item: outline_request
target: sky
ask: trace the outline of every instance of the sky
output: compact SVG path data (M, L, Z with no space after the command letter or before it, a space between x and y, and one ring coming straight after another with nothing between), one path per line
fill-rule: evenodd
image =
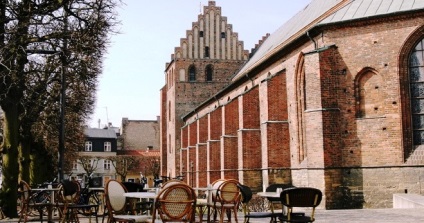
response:
M165 64L171 61L171 56L174 52L174 48L179 46L181 38L186 38L186 30L191 30L193 22L197 22L199 14L203 12L203 7L208 5L208 0L123 0L124 4L117 9L119 24L115 29L120 32L111 36L111 42L103 61L103 71L98 80L98 85L96 95L96 103L93 113L88 121L87 125L94 128L103 127L109 122L116 127L121 127L122 117L131 120L156 120L160 113L160 89L165 85ZM239 39L244 42L245 49L250 51L267 32L271 34L307 5L312 0L215 0L217 6L221 6L221 15L227 17L227 22L233 26L233 31L238 33Z

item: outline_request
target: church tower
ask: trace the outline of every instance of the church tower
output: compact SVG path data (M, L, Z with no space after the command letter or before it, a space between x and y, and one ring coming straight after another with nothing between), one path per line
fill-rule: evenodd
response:
M238 34L232 30L232 24L228 24L226 17L222 16L221 7L216 6L215 1L209 1L207 6L203 6L203 13L198 15L198 21L192 23L192 28L186 32L186 37L180 39L180 44L171 56L171 61L166 63L165 74L165 85L161 90L161 137L160 141L161 153L162 175L174 177L181 174L182 169L187 168L180 161L181 139L181 128L184 124L181 117L191 112L204 101L210 98L229 84L231 79L249 57L249 52L244 49L243 42L238 39ZM190 141L197 142L196 136L192 136Z

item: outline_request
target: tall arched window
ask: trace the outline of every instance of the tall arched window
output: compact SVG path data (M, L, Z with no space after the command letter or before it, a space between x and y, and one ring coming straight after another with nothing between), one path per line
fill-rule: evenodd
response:
M424 144L424 59L424 39L420 40L412 51L409 58L409 73L410 87L411 105L411 109L413 132L413 141L414 145L420 145Z
M194 66L192 66L194 65L190 66L189 71L189 81L191 82L196 81L196 70Z
M213 70L212 65L207 65L206 68L206 81L212 81L213 79Z

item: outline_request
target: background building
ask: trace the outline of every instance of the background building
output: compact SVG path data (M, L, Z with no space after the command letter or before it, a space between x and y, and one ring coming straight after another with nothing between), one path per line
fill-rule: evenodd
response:
M92 173L91 177L98 179L95 186L103 186L110 179L116 179L116 174L114 166L109 158L110 157L115 157L117 152L117 137L115 129L108 129L88 128L84 130L86 138L84 150L79 152L79 156L75 161L73 166L72 175L78 178L82 183L88 180L87 175Z

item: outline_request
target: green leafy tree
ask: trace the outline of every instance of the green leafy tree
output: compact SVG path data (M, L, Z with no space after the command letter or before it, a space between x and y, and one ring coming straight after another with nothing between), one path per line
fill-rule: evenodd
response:
M0 195L0 199L4 214L8 217L17 217L17 187L19 177L26 179L30 177L31 157L31 150L48 149L51 154L57 154L58 118L58 112L61 104L59 98L62 86L66 86L66 101L62 101L68 110L64 117L68 120L63 127L69 135L65 140L66 154L68 150L75 151L78 146L66 140L72 137L81 137L81 133L75 130L81 127L93 104L93 90L96 86L96 79L101 70L101 61L106 49L108 41L108 35L115 23L114 9L118 0L0 0L0 106L4 112L3 137L1 147L3 179ZM36 108L31 107L32 98L48 102L47 106ZM81 98L92 99L85 101ZM65 82L61 78L66 76Z

